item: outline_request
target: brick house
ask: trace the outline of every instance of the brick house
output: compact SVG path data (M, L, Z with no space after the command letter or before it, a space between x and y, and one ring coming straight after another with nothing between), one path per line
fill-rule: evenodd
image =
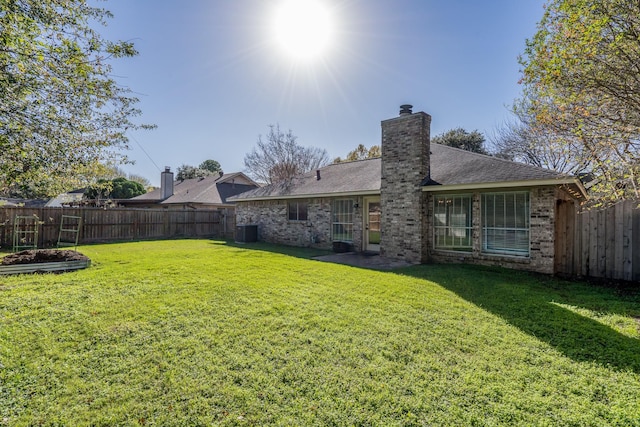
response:
M335 164L287 181L256 189L231 198L236 202L236 224L257 224L259 240L286 245L332 248L337 241L349 245L352 250L378 252L383 256L415 263L432 262L460 262L501 266L550 274L554 273L556 229L556 215L573 213L572 206L586 197L585 190L577 178L537 167L430 143L430 116L423 112L413 113L410 105L402 105L399 117L382 121L382 158Z

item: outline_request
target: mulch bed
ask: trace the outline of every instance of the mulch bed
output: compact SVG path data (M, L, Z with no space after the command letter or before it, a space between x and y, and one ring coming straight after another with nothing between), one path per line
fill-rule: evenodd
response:
M78 252L71 250L42 249L40 250L27 250L8 255L2 258L0 264L5 265L31 264L55 262L76 261L89 261L88 257Z

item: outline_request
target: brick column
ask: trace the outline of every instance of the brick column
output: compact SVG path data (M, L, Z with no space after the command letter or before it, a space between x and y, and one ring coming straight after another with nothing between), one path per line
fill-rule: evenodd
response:
M429 175L430 165L430 127L431 117L424 112L412 113L410 105L402 105L399 117L382 121L382 140L381 144L382 158L381 199L381 255L392 258L401 259L411 262L425 262L427 255L426 195L422 191L421 181Z

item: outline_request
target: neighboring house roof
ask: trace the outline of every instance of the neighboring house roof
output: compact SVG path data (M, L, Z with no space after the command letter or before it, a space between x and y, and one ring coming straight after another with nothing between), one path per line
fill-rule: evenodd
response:
M425 178L422 183L425 191L440 191L465 188L489 188L523 186L565 184L574 186L573 190L574 196L584 196L584 189L575 177L542 168L471 152L443 145L432 143L430 147L430 176ZM288 181L274 184L248 192L232 198L233 201L269 199L276 198L299 198L309 196L330 196L380 194L381 180L381 158L377 158L352 162L333 164L320 169L320 180L317 179L316 172L311 172Z
M0 207L15 207L34 208L38 208L45 207L47 200L45 199L28 199L14 198L0 197Z
M161 205L180 204L189 204L220 205L231 204L226 200L234 195L254 189L259 185L242 173L238 173L226 174L221 177L218 175L213 175L201 178L197 178L174 182L173 195L163 200L162 197L162 190L159 188L145 194L129 199L133 204L150 203L157 203ZM128 200L122 200L118 202L125 204Z
M83 188L70 191L69 192L60 194L54 198L50 199L46 204L45 207L62 207L65 205L67 205L81 202L87 189Z

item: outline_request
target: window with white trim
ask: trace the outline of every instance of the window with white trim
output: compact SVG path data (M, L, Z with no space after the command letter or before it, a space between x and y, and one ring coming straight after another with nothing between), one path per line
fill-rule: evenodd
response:
M499 193L486 193L482 195L482 244L483 252L522 256L529 256L530 252L530 197L529 192L503 192Z
M332 230L332 237L333 241L340 241L353 242L353 208L354 202L350 199L339 199L333 201Z
M305 202L288 202L288 219L291 221L306 221L308 218L308 204Z
M472 195L436 195L434 198L434 245L436 249L452 250L457 251L472 251Z

